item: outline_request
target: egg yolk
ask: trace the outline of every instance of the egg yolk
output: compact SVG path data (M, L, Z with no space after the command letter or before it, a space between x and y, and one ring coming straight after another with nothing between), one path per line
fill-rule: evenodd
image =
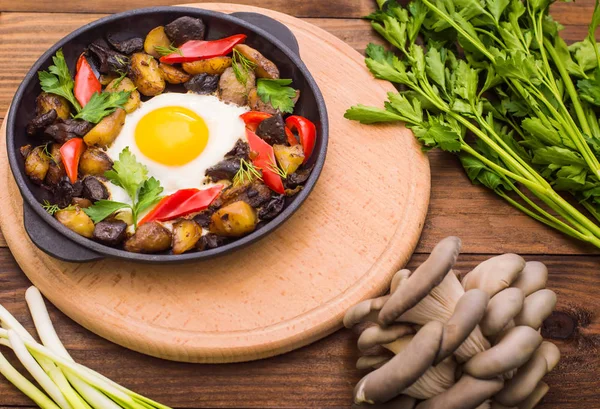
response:
M201 154L208 142L208 128L203 118L189 109L177 106L168 106L151 111L139 120L135 130L135 142L142 153L151 160L169 166L181 166L191 161Z

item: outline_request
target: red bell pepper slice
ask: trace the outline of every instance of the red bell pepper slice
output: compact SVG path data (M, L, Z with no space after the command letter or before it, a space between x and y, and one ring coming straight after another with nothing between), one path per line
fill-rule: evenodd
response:
M217 185L203 190L193 188L191 189L183 189L163 198L137 225L152 221L167 221L206 209L222 191L223 185Z
M316 126L311 121L304 117L295 115L292 115L286 119L286 128L292 131L296 130L299 136L300 142L303 148L305 158L304 159L304 163L308 160L314 149L316 138Z
M79 58L76 65L76 73L74 83L74 94L81 107L84 107L89 101L94 93L96 92L100 93L102 86L98 79L95 75L90 65L83 54Z
M246 134L250 150L257 155L257 156L252 159L254 166L261 169L264 183L275 192L283 195L285 191L281 177L279 174L272 170L273 166L276 166L276 161L273 149L273 147L267 143L253 132L247 128Z
M61 158L63 165L67 175L72 183L76 183L78 176L78 169L80 158L86 147L82 138L74 138L69 140L61 146L60 150Z
M226 55L232 52L234 46L244 41L248 37L244 34L240 34L221 39L209 41L199 40L192 40L185 43L179 47L179 52L175 52L161 57L160 62L168 64L190 62Z
M253 132L255 132L261 122L266 119L271 117L273 115L268 113L257 111L249 111L239 116L244 122L247 128Z

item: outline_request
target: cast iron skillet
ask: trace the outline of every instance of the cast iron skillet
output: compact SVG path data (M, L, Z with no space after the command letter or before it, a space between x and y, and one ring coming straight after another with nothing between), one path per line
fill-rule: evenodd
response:
M328 136L328 120L324 99L313 78L299 57L297 41L291 31L282 24L268 17L254 13L234 13L230 15L195 8L177 7L153 7L116 14L93 22L74 31L49 49L32 67L16 92L7 121L7 150L11 169L24 200L24 226L29 236L37 247L52 256L65 261L86 262L110 257L142 262L169 263L205 259L233 251L256 241L274 230L295 212L311 192L321 172L326 155ZM44 210L40 204L47 195L44 189L32 183L24 173L24 161L18 149L28 143L38 143L26 134L26 124L34 117L36 96L41 92L37 76L38 70L46 70L51 63L51 58L61 47L72 73L77 58L88 44L110 32L135 34L143 37L154 27L164 25L181 16L195 16L203 19L207 27L207 39L216 39L240 33L248 35L246 42L257 49L278 66L282 78L292 78L294 87L302 91L294 112L316 122L318 135L316 145L310 161L314 168L303 190L288 201L282 213L249 235L215 249L178 255L166 254L138 254L102 245L79 235L66 228Z

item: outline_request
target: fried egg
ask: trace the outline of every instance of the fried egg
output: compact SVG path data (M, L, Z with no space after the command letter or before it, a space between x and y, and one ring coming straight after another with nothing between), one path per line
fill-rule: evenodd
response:
M172 194L178 190L188 188L203 188L205 184L205 173L208 168L220 162L240 138L245 139L245 124L240 117L248 108L224 103L213 95L166 93L154 97L141 105L141 107L126 117L125 124L107 153L114 160L118 160L120 152L128 146L138 161L147 167L149 175L159 180L164 189L163 195ZM132 203L121 188L108 183L112 200Z

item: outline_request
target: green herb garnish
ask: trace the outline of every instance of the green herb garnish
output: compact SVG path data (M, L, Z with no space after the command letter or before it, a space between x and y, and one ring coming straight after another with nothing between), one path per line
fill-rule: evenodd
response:
M250 60L234 48L233 52L232 61L232 68L237 80L242 84L246 84L248 77L249 72L254 70L256 64Z
M271 162L269 165L269 169L280 176L283 179L287 179L288 173L288 172L279 166L276 161L275 162Z
M167 47L161 46L154 46L155 51L160 55L162 56L169 55L175 53L180 55L183 56L183 54L182 50L176 47L172 44L171 45Z
M82 119L92 123L97 123L106 116L114 112L117 108L121 108L128 100L131 92L127 91L111 92L104 91L100 93L94 93L91 98L81 111L73 118L78 119Z
M268 79L260 78L257 82L257 91L258 95L263 102L271 104L275 109L279 109L281 112L288 113L292 113L295 105L296 90L291 87L287 87L292 83L292 79Z
M43 209L49 214L53 216L53 215L61 209L58 205L54 204L51 204L48 200L44 200L44 201L42 204Z
M240 160L240 168L233 178L233 185L238 186L242 185L248 182L252 182L254 180L262 180L262 175L258 168L257 168L251 163L242 158Z
M65 60L62 49L59 49L56 54L52 57L54 65L49 66L48 71L39 71L38 74L39 79L42 90L49 93L61 96L68 100L73 106L78 113L82 109L75 97L73 91L74 82Z

